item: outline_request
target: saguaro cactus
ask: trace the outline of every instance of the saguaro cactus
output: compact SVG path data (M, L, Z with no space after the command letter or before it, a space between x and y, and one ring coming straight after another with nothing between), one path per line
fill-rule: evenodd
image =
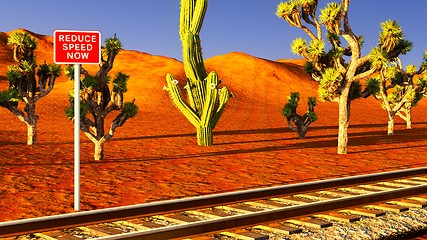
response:
M308 97L308 110L304 115L299 115L297 112L298 103L300 98L299 92L292 92L290 96L288 97L288 101L283 108L282 113L287 119L288 125L290 129L298 133L299 138L304 138L308 130L309 125L317 120L317 115L314 111L314 107L318 104L314 97Z
M222 113L231 94L226 87L219 89L218 86L221 82L218 78L217 74L213 71L208 75L205 68L202 56L200 40L199 35L207 8L208 0L181 0L180 23L180 31L179 31L183 49L183 59L184 67L187 79L187 83L184 88L187 94L187 101L185 101L178 87L178 81L169 72L166 77L167 87L165 85L164 90L168 91L172 101L176 106L192 124L196 127L198 144L204 146L209 146L213 144L213 137L212 132L218 121Z

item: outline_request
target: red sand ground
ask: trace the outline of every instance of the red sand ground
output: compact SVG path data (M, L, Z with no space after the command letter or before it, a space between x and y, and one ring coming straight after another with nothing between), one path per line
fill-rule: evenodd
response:
M89 210L229 191L270 186L399 169L427 166L427 103L424 99L413 111L413 130L406 130L403 121L397 119L395 136L386 136L386 114L378 102L371 99L355 101L352 105L349 147L349 155L336 155L337 115L337 103L320 103L316 110L320 119L311 126L306 139L299 139L287 126L280 112L290 91L300 91L302 95L299 111L306 112L306 96L316 96L316 84L308 79L303 73L300 60L273 62L240 53L232 53L207 59L207 68L216 70L223 82L234 93L214 132L214 147L200 147L196 145L195 129L171 103L168 94L161 91L167 71L179 78L183 78L182 63L169 58L124 50L117 58L114 71L122 70L130 75L129 92L125 96L128 101L135 98L139 109L138 115L117 129L115 137L106 144L105 161L93 161L93 145L82 133L81 168L81 210ZM37 146L26 146L26 126L5 109L0 108L0 204L0 221L5 221L73 212L73 123L66 119L64 112L68 105L68 93L72 88L72 82L60 78L52 93L40 101L37 110L39 117ZM0 34L0 79L4 80L5 65L11 65L10 52L3 42L7 34ZM40 43L38 60L51 59L51 37L37 36ZM0 81L0 89L4 89L7 81ZM95 66L87 66L88 70L94 72Z

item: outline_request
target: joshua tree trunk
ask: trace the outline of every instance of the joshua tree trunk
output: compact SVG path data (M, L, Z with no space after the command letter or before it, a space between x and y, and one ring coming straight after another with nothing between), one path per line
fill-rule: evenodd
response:
M301 126L300 128L299 126L297 132L300 139L306 138L305 137L305 136L308 130L308 127L304 126Z
M394 125L395 119L394 121L395 113L393 112L389 112L388 117L388 129L387 134L390 135L394 135Z
M32 145L36 144L36 123L32 124L31 123L27 123L27 145Z
M406 129L412 129L412 117L411 113L412 103L408 102L406 102L404 107L397 112L396 111L396 115L403 119L406 123Z
M27 145L35 145L36 143L37 130L36 126L37 126L38 117L35 113L35 101L32 99L27 99L29 98L25 99L26 104L24 109L28 116L24 121L27 125Z
M200 126L197 130L197 135L198 145L201 146L209 146L213 145L213 133L212 135L213 128L209 126L203 127L205 126Z
M405 108L406 116L405 122L406 120L406 128L408 129L412 129L412 123L411 108L411 106L412 108L411 103L406 103L405 106L406 104Z
M298 135L299 138L301 139L305 138L305 136L307 132L308 128L307 128L303 126L302 127L298 127L297 131Z
M96 130L95 135L97 140L100 141L101 141L101 138L104 137L104 123L105 117L101 115L94 115L95 121L95 128Z
M340 154L347 154L348 142L348 131L350 116L350 100L348 96L349 96L349 89L345 89L339 98L339 123L338 142L337 153Z
M294 118L295 126L292 125L292 121L291 118L289 118L287 119L288 125L292 131L298 132L297 133L299 138L301 139L305 138L305 136L308 131L308 125L303 124L297 117Z
M97 160L102 160L104 157L104 145L105 141L101 141L103 140L94 142L95 147L94 152L94 159Z
M94 115L95 121L94 127L92 128L92 132L89 131L89 129L83 129L86 135L94 144L94 159L97 160L103 160L104 156L104 144L106 140L104 136L104 116L100 115Z

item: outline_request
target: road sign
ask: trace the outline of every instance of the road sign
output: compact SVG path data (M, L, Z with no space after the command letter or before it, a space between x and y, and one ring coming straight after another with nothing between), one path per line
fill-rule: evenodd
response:
M54 62L57 64L99 64L101 59L101 33L98 31L86 31L64 30L55 30L54 33Z
M80 96L80 64L99 64L101 60L101 33L98 31L85 31L63 30L56 30L54 33L54 62L57 64L74 64L74 143L74 208L76 211L80 210Z

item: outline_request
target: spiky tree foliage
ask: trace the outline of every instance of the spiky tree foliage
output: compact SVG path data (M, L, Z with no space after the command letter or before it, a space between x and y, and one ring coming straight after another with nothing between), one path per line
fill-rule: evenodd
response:
M222 113L231 94L226 87L219 88L220 81L216 73L212 72L208 75L205 68L202 56L200 40L199 35L207 8L208 0L181 0L180 23L180 31L179 31L183 49L183 59L184 67L187 79L187 83L185 87L186 97L187 101L184 100L182 91L178 88L178 81L171 74L167 74L166 78L167 86L163 89L169 92L172 101L176 106L195 127L197 131L197 139L198 145L208 146L213 144L213 137L212 132L216 125Z
M278 17L287 21L290 25L302 29L311 38L309 42L302 38L298 38L291 44L291 48L294 53L303 56L307 61L305 69L319 84L318 92L320 100L325 101L337 102L339 106L339 125L337 154L347 154L348 131L350 116L350 105L352 100L362 97L367 97L373 93L375 85L362 86L359 81L371 75L381 67L381 58L391 59L406 51L409 43L398 33L393 31L394 22L387 22L382 25L387 25L380 38L379 46L369 54L362 56L361 52L363 37L357 35L352 31L349 21L349 10L350 0L344 0L330 3L320 10L320 15L316 17L318 0L292 0L278 4L276 13ZM323 33L326 28L326 34Z
M37 128L37 124L39 117L36 113L36 105L37 101L49 94L54 87L55 81L61 71L58 65L44 63L37 67L36 59L34 52L37 46L36 38L31 37L28 33L22 32L13 32L8 39L8 43L13 49L13 58L18 64L9 66L6 74L9 81L9 87L0 93L0 106L6 108L27 125L27 144L32 145L36 144ZM23 109L19 108L20 102L24 104Z
M389 136L394 134L394 124L396 115L400 117L406 121L407 129L412 129L412 123L411 108L417 104L422 98L427 89L427 83L426 79L427 75L427 51L424 55L424 60L419 69L414 65L409 65L404 69L400 60L398 57L393 58L393 61L385 60L381 65L378 77L369 80L378 82L379 88L375 96L376 98L381 100L383 109L387 110L388 118L388 128L387 132Z
M121 49L121 43L115 35L114 38L110 38L105 41L105 47L102 52L102 56L99 71L94 75L92 75L82 67L80 71L83 76L81 80L80 97L81 104L80 115L80 129L95 145L94 156L95 161L104 159L104 146L105 142L111 139L114 135L116 128L122 126L128 119L133 117L137 114L138 108L134 102L124 102L124 94L127 90L127 83L129 76L119 71L114 77L112 81L109 73L113 66L114 60ZM121 111L112 122L109 131L105 133L105 118L114 111ZM70 119L74 119L74 96L70 94L70 107L66 110L66 114ZM68 66L66 70L67 75L70 79L74 79L74 66Z
M308 111L302 115L299 115L297 112L298 103L300 99L300 95L299 92L292 92L290 96L288 96L288 101L283 108L282 113L286 118L289 126L291 130L298 133L299 138L305 138L305 136L311 123L315 122L317 119L317 115L314 111L314 107L318 104L314 97L308 97Z

